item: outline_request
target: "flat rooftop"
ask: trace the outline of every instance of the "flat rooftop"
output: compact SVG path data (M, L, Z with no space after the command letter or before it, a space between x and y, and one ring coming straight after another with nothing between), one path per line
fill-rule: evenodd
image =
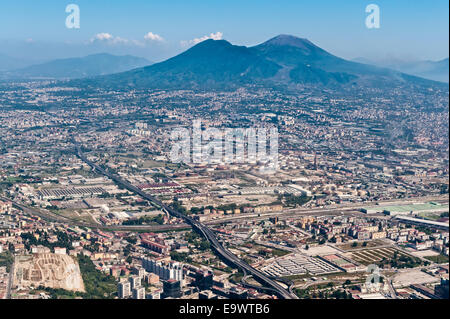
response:
M445 211L449 210L449 204L440 204L431 202L429 203L422 203L402 205L393 205L381 206L383 205L377 206L365 207L364 209L368 211L376 211L381 212L385 211L390 212L404 213L415 212L422 212Z

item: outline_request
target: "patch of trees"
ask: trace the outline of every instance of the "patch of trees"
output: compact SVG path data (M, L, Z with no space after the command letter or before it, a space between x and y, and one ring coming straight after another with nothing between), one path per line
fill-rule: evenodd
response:
M133 219L127 220L122 223L124 225L143 225L147 224L156 223L160 225L164 224L164 218L162 214L160 214L157 216L150 217L148 216L141 217L137 219Z
M296 207L301 206L305 204L310 201L312 197L311 197L304 195L298 196L291 194L282 194L284 195L280 195L278 199L283 202L284 202L285 205L291 207Z

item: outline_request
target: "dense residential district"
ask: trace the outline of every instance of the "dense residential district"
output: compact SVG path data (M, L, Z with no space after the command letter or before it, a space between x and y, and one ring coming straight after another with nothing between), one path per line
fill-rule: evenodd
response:
M0 298L25 299L58 298L161 299L261 299L284 298L375 299L437 299L449 297L448 94L444 92L389 91L380 98L379 92L363 89L356 95L331 90L309 91L292 95L267 89L249 88L213 93L197 93L193 91L109 90L81 91L44 82L2 83L0 89ZM201 120L201 128L278 128L278 169L267 172L260 161L173 162L171 133L178 127L192 129L194 120Z

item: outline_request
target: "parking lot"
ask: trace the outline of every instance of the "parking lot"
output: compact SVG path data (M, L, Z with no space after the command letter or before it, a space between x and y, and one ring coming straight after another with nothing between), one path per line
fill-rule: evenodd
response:
M324 261L318 258L299 254L291 255L286 257L280 258L275 261L269 265L262 268L261 270L268 275L274 277L282 277L307 274L316 275L338 272L340 272L339 269Z

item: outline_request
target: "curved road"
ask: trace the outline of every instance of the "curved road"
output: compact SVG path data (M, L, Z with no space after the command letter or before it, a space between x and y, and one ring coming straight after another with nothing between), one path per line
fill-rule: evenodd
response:
M160 206L164 210L172 216L182 219L205 237L210 243L212 248L223 258L233 265L241 269L246 273L250 274L264 286L262 290L273 292L281 298L286 299L298 299L298 297L294 294L285 289L277 282L269 278L264 274L241 260L224 247L222 245L218 240L213 231L206 226L190 217L182 214L148 194L144 192L140 189L126 181L116 174L107 171L98 165L87 159L87 158L82 152L79 144L75 142L76 149L76 153L80 159L100 173L108 177L119 185L149 201Z
M170 225L119 225L107 226L95 223L93 223L78 221L59 215L47 210L43 211L23 205L11 199L6 197L0 196L0 200L11 202L14 208L18 209L26 213L26 214L40 217L43 219L56 222L70 224L76 226L88 227L90 228L103 230L116 231L131 231L136 230L143 231L143 230L152 232L176 230L180 230L190 228L190 225L186 224Z

